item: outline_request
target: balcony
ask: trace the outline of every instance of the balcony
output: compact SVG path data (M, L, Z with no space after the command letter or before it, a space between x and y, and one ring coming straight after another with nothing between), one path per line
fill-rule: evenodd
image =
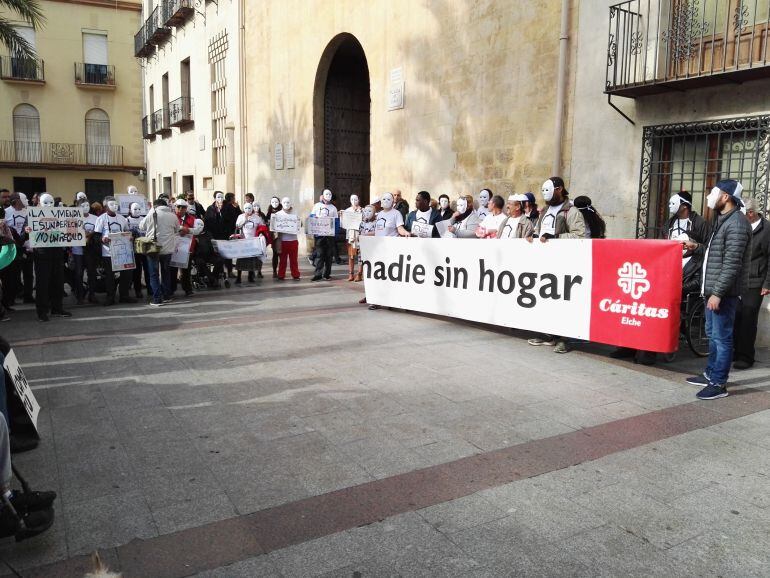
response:
M39 59L22 58L6 56L0 56L0 78L6 81L15 82L45 84L44 69L44 61Z
M163 4L163 9L162 20L167 27L178 27L182 25L190 18L194 15L194 11L193 0L166 0Z
M167 39L171 34L171 29L165 26L161 21L160 7L156 7L150 15L145 24L147 32L146 41L151 44L158 45Z
M155 132L152 125L152 115L148 115L142 118L142 130L143 138L152 140L155 136Z
M84 63L75 63L75 84L84 87L111 89L115 89L115 69L114 65L107 65Z
M770 3L757 0L722 0L714 2L675 0L628 0L610 7L606 81L605 92L611 95L634 97L729 83L739 83L760 78L770 77L768 62L768 34L770 30Z
M0 166L7 167L16 167L21 165L39 168L70 169L89 169L94 167L115 169L123 167L123 147L116 145L96 145L18 141L0 141Z
M169 103L169 125L173 127L183 127L194 123L192 112L193 110L193 100L189 97L181 97Z
M135 57L147 57L153 54L156 47L148 42L147 28L147 21L134 36Z
M167 135L171 133L171 127L169 123L169 108L163 108L152 113L151 126L153 134Z

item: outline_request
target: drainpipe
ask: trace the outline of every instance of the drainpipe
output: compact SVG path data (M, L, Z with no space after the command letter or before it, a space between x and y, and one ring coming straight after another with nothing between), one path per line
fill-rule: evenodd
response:
M246 71L245 64L246 53L245 46L245 5L246 0L238 0L239 59L238 57L239 75L239 115L240 129L239 133L240 145L240 175L241 201L248 191L248 146L247 113Z
M567 85L567 72L569 17L570 0L562 0L560 33L559 40L559 56L557 76L555 125L554 138L555 149L552 170L552 175L559 176L562 169L562 146L564 127L564 114L565 96Z

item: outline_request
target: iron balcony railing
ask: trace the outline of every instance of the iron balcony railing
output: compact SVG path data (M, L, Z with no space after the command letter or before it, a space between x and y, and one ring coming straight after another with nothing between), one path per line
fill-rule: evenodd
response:
M193 100L189 97L181 97L169 103L169 122L170 126L182 126L193 123Z
M770 3L765 0L626 0L610 7L606 82L605 91L609 94L633 97L673 90L680 90L729 82L739 82L770 76L768 41L770 30Z
M151 55L155 50L155 46L149 42L148 21L144 23L134 37L135 57L146 57Z
M186 20L194 15L194 0L164 0L163 5L162 20L166 27L177 27L182 25Z
M0 56L0 78L7 80L38 82L44 82L45 78L44 73L44 61L39 59L26 58L6 56Z
M148 115L142 118L142 131L144 139L152 139L155 134L153 127L152 119L152 115Z
M157 6L151 13L146 22L147 32L147 42L158 45L171 35L171 29L165 26L161 19L161 15L160 6Z
M75 83L78 84L108 86L115 86L115 69L114 65L108 65L84 63L75 63Z
M118 145L99 145L21 141L0 141L0 163L75 166L123 166L123 147Z
M156 111L152 114L152 132L155 134L163 134L171 131L171 127L169 123L169 108L163 108Z

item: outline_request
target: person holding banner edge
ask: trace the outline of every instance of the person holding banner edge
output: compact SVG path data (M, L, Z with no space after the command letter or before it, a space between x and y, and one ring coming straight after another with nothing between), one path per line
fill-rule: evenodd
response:
M356 262L359 252L359 236L360 224L358 229L347 229L346 234L348 261L348 273L349 271L348 281L351 282L361 279L356 279L355 268ZM360 205L359 197L353 193L350 197L351 206L343 211L350 213L362 213L362 209Z
M547 207L541 212L533 235L526 239L531 243L536 236L543 243L554 238L562 238L581 239L585 238L585 223L582 214L568 199L569 194L561 177L555 176L544 182L541 191ZM542 336L528 339L528 344L534 346L554 346L553 352L563 354L569 351L566 340L558 336L546 334Z
M315 246L317 253L317 257L315 261L315 273L311 281L320 281L322 278L327 280L331 279L331 271L335 239L335 236L315 236ZM337 209L332 203L332 193L329 189L325 189L322 194L321 201L315 204L310 215L311 218L332 218L336 221L339 215Z

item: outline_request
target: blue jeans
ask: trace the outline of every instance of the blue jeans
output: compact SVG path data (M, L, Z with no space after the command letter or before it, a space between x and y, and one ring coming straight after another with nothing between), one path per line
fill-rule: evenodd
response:
M170 285L170 267L171 253L164 255L147 255L146 260L149 276L150 288L152 296L153 302L157 303L161 303L164 298L169 298L171 294Z
M706 333L709 339L709 347L708 362L705 373L714 384L723 385L727 383L729 372L733 357L733 331L738 301L738 297L725 297L721 300L718 312L706 309Z

